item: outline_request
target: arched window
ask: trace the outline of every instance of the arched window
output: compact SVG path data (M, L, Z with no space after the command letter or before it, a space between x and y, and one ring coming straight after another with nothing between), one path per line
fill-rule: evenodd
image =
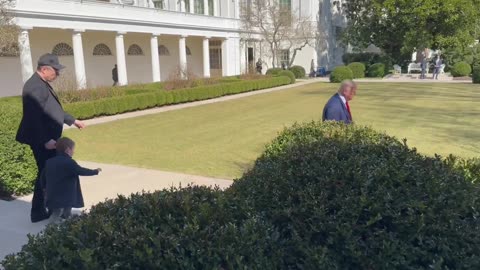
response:
M167 47L163 45L159 45L158 49L159 55L164 56L170 56L170 53Z
M98 56L105 56L112 55L112 53L109 47L106 45L102 43L101 43L97 45L96 45L93 50L93 55Z
M56 45L55 45L51 53L57 56L72 56L73 54L73 48L69 45L65 43L60 43Z
M129 48L127 54L130 55L134 55L139 56L137 55L142 55L144 54L143 51L140 46L136 44L132 44Z
M189 56L193 55L192 54L190 49L187 45L186 48L186 54Z

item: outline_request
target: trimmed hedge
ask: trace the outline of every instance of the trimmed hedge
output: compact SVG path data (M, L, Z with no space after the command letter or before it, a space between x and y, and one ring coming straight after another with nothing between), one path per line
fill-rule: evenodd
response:
M382 63L377 63L370 66L367 73L367 77L376 78L383 78L385 74L385 65Z
M283 71L279 72L278 76L285 76L290 78L290 84L294 84L296 81L296 77L293 72L292 72L288 70L281 70Z
M459 62L455 64L451 70L451 73L453 77L465 77L470 75L472 71L471 65L466 62Z
M98 116L111 115L161 106L215 98L222 96L263 89L289 84L292 78L279 76L278 77L247 81L240 80L236 78L225 78L230 83L217 84L192 88L168 91L160 90L140 91L135 94L129 94L103 99L66 104L64 106L65 110L79 119L90 119ZM8 197L12 195L23 195L32 191L36 173L36 166L30 149L16 142L15 137L22 113L20 97L0 99L0 197Z
M269 88L288 84L291 82L291 78L283 76L249 81L242 81L220 84L168 91L153 91L142 94L130 95L108 99L68 104L64 108L79 119L86 119L100 116L111 115L132 111L145 109L149 108L209 99L229 95Z
M349 68L352 70L354 79L360 78L364 78L366 69L365 64L364 64L360 62L353 62L348 65L348 69Z
M50 226L40 235L30 237L29 242L18 254L8 256L2 263L6 270L19 269L303 269L480 269L479 186L465 177L459 162L446 162L437 157L431 158L420 155L395 138L358 126L316 122L288 128L270 144L251 170L224 192L203 187L190 187L146 194L138 194L107 201L92 208L90 212L59 225Z
M305 68L304 67L295 65L295 66L290 67L289 70L294 74L296 79L300 79L305 78L306 74Z
M472 74L472 82L475 84L480 84L480 65L479 67L475 67Z
M276 76L282 71L284 70L281 68L271 68L266 71L266 75L269 75Z
M330 82L337 83L339 83L345 80L352 80L353 78L353 73L351 69L345 66L339 66L334 69L330 75Z

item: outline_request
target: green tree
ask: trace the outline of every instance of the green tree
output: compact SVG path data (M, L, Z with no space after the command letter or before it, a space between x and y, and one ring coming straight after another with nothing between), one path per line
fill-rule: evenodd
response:
M480 0L358 0L349 1L343 6L348 20L348 25L343 38L354 46L363 47L374 44L400 63L408 59L413 51L428 48L434 49L463 48L473 44L479 27Z

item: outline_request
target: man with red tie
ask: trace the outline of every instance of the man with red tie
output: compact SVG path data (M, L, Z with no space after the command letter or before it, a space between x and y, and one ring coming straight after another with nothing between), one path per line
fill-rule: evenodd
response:
M324 108L323 115L323 121L334 121L343 122L350 125L353 121L352 115L349 103L353 98L356 95L357 85L352 81L347 80L342 83L339 90L327 103Z

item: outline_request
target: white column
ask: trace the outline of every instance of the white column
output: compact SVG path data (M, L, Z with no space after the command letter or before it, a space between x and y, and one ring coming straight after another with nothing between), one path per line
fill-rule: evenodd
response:
M85 89L87 86L84 55L83 47L82 34L85 30L75 30L73 31L72 40L74 55L74 59L75 71L77 86L78 89Z
M187 68L187 63L186 44L186 37L188 36L181 36L179 39L179 51L180 69L182 78L186 78Z
M226 38L222 41L222 76L229 76L229 53L230 55L229 48L229 40L230 39Z
M204 6L204 15L209 15L209 1L207 0L203 0Z
M210 71L210 56L209 43L210 37L205 37L203 40L203 64L204 76L205 78L209 78L211 76Z
M29 36L29 32L32 28L26 29L28 28L25 28L21 30L21 31L18 38L21 66L22 78L23 82L26 82L33 74L33 67L31 51Z
M189 1L187 0L180 0L180 12L186 12L186 10L185 1Z
M235 19L240 19L240 2L239 0L235 0L234 6L235 10L234 12L235 14Z
M116 51L117 65L119 85L126 85L128 84L125 52L124 41L124 35L127 33L122 32L118 32L116 36Z
M153 82L157 82L161 81L161 74L159 58L158 45L158 34L153 34L151 38L151 51L152 71L152 78Z
M191 13L195 13L194 2L194 0L189 0L190 10L189 12Z
M218 4L218 0L213 0L213 16L219 16Z

